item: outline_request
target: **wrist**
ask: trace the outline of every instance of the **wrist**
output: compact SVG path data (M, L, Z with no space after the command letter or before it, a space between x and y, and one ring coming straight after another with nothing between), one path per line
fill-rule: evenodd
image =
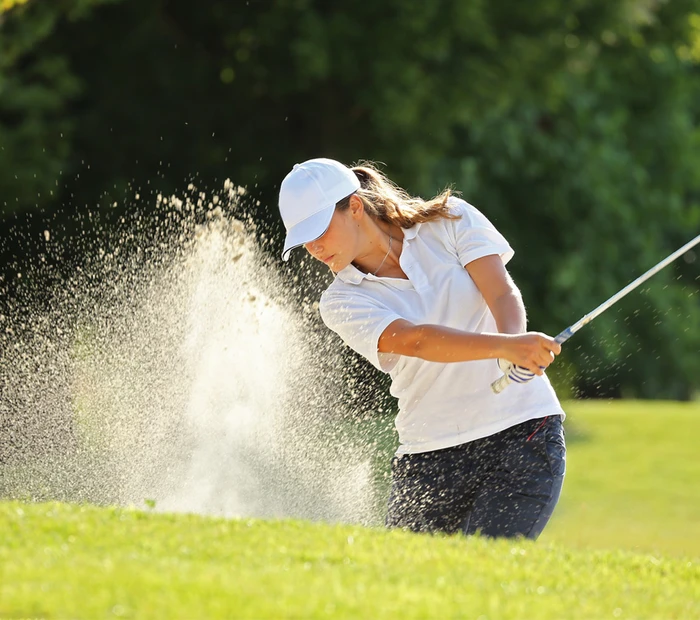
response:
M511 344L510 342L512 337L507 334L498 333L496 334L482 334L489 339L488 355L483 356L492 359L508 359L511 352Z
M502 333L494 335L494 353L492 357L499 359L504 359L509 361L512 357L512 346L513 336Z

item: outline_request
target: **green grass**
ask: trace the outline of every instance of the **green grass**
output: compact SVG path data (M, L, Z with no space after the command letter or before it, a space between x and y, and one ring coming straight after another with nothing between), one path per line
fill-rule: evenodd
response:
M540 540L582 549L620 549L656 554L700 557L700 403L687 403L656 401L570 401L563 404L567 414L565 425L567 437L567 473L561 499L552 519ZM377 469L376 478L383 498L388 491L387 466L396 446L395 436L386 431L386 421L376 420L364 424L372 430L360 430L363 436L373 434L381 439L375 459ZM378 512L384 510L384 504L377 507Z
M54 504L0 503L0 617L90 618L123 617L156 618L439 618L462 617L490 619L543 618L700 618L700 403L600 402L567 402L568 471L562 499L553 519L538 543L422 536L393 531L292 521L229 520L128 510ZM381 419L370 422L379 445L377 479L380 485L395 439L382 431ZM367 438L367 425L357 431Z
M93 618L124 617L159 618L449 618L460 617L502 619L529 618L691 618L700 616L700 567L697 562L621 552L575 551L562 546L458 537L432 537L401 532L290 521L232 520L58 504L26 504L7 502L0 505L0 617Z
M651 401L588 401L566 403L565 408L569 416L566 421L568 449L566 478L562 498L553 518L540 540L581 548L614 548L669 555L700 557L700 404Z

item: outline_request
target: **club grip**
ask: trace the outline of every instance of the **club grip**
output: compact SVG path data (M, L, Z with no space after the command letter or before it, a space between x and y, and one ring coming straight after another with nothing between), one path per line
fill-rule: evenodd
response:
M562 344L568 340L575 332L570 328L572 327L568 327L556 336L554 340L558 343Z
M511 382L507 374L503 374L500 378L496 380L491 384L491 388L494 393L498 394L505 390Z
M511 383L511 381L507 375L503 375L491 384L492 391L496 394L500 393L508 387ZM569 327L555 337L555 341L561 344L567 341L575 332Z

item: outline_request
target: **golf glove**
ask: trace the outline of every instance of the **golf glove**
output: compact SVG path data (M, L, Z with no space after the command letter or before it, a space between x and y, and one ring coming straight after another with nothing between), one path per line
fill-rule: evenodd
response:
M499 357L498 362L499 367L504 374L507 375L510 381L516 383L526 383L533 379L536 375L525 368L514 364L506 359L500 358Z

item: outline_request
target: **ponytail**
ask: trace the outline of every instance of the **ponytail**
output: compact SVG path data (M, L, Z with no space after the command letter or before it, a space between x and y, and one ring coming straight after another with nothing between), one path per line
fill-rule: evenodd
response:
M452 194L451 190L447 189L437 196L427 201L420 198L410 196L405 190L397 186L369 162L362 162L362 165L356 166L351 169L360 182L361 188L354 193L362 199L366 212L372 217L405 229L410 228L415 224L432 221L440 218L453 219L459 219L459 217L451 213L447 202ZM337 208L343 211L349 207L349 196L338 203Z

